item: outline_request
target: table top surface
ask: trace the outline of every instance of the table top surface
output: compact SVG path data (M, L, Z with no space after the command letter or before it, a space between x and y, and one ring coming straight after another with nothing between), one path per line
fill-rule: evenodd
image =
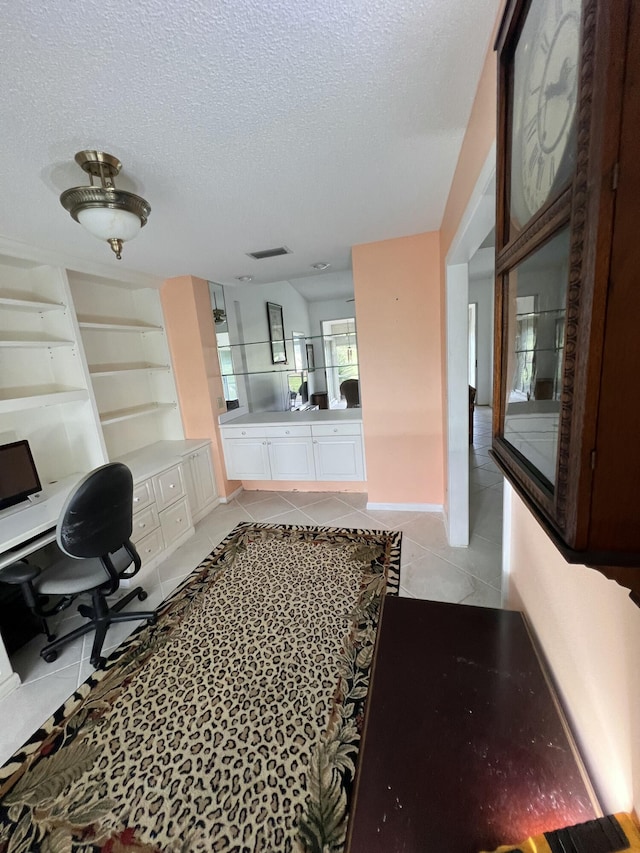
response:
M601 812L569 730L533 644L522 613L387 596L383 606L349 828L348 853L443 853L467 853L492 850L501 844L518 843L531 835L598 817Z

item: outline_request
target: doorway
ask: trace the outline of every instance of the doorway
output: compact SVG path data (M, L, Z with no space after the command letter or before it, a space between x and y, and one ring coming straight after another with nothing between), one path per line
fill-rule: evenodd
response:
M446 258L446 321L447 407L447 451L448 465L446 515L447 536L450 545L465 547L469 545L469 365L468 348L458 343L468 340L469 262L495 226L495 143L490 150Z

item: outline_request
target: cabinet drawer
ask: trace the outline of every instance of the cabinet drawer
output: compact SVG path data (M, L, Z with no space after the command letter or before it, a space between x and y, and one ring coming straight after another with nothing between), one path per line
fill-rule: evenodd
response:
M177 465L153 477L153 484L157 507L159 511L161 511L172 504L178 499L186 494L184 479L180 465Z
M190 529L192 525L187 499L183 498L179 502L164 510L159 514L161 527L166 548L168 547Z
M313 436L344 436L361 435L361 423L351 423L335 424L315 424L311 426Z
M263 435L270 438L307 437L311 437L311 429L310 425L288 425L286 426L273 426L264 428Z
M133 526L131 538L132 542L137 543L154 530L159 527L160 523L157 509L154 503L140 511L134 514L133 519Z
M161 529L158 528L136 543L136 548L141 558L143 566L147 564L157 556L164 550L164 543Z
M133 499L133 510L136 512L147 506L154 501L154 495L151 480L145 480L134 486Z
M225 439L232 438L236 439L241 438L264 438L266 435L266 427L250 427L241 427L225 428L221 430L222 437Z

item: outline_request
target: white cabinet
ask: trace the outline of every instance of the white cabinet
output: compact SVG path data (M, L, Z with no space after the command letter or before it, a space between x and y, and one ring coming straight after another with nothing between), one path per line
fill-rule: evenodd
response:
M262 427L230 427L222 430L224 441L224 450L228 476L232 479L314 480L313 448L311 438L311 428L307 425L282 426L270 425Z
M131 538L141 556L143 569L150 569L164 559L193 533L193 524L185 484L185 478L181 463L177 463L175 458L168 455L166 445L156 445L156 463L149 465L154 453L151 447L121 460L130 467L134 476L133 521ZM155 469L155 473L142 479L140 472ZM164 454L167 462L161 461Z
M360 424L322 424L312 426L314 458L315 462L316 478L319 481L347 480L360 481L364 479L364 462Z
M318 481L362 481L365 477L361 426L360 422L323 422L325 423L245 425L221 427L228 479L249 480Z
M193 451L189 452L182 457L187 492L192 518L195 524L217 504L217 489L214 477L213 470L210 445L208 444Z
M271 471L267 441L265 436L254 438L238 438L233 435L228 438L224 438L224 453L228 479L249 480L271 479Z
M311 437L276 437L268 439L268 447L271 470L271 480L313 480L315 476L313 449Z

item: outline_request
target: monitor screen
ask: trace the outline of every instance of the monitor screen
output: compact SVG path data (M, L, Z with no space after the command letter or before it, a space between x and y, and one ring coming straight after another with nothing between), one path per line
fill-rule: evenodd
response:
M27 440L23 440L7 444L0 445L0 510L4 509L25 500L31 495L41 491L41 484Z

